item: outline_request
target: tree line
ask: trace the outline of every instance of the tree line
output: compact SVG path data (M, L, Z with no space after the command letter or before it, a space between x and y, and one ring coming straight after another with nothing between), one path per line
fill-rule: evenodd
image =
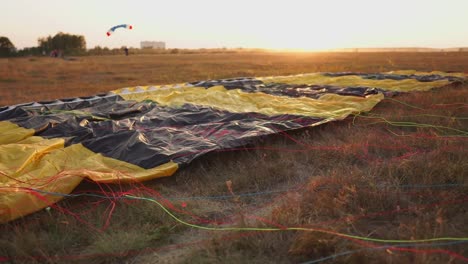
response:
M91 49L86 50L86 41L84 36L60 32L55 35L39 38L37 46L20 49L18 50L10 40L4 36L0 36L0 57L42 56L54 56L58 57L67 56L81 56L90 55L94 56L105 55L119 55L123 54L123 47L119 48L112 48L97 46ZM224 47L222 48L215 48L207 49L203 48L199 49L180 49L176 48L170 49L143 49L131 48L129 49L131 54L196 54L205 53L209 54L224 53L257 52L264 51L260 49L244 49L240 47L235 49L228 49Z
M16 56L39 55L49 55L52 53L57 55L61 54L74 55L82 55L86 53L86 41L84 36L80 35L76 35L60 32L53 36L42 37L38 39L38 45L35 47L31 47L18 50L14 45L8 38L4 36L0 36L0 57L12 57Z

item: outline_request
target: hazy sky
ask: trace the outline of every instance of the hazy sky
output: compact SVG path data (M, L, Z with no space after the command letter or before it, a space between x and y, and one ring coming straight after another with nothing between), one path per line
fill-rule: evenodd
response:
M165 41L169 48L206 48L233 47L288 49L319 49L357 47L434 47L438 48L464 46L468 46L468 0L289 0L285 1L235 0L144 0L2 0L1 10L0 36L7 36L17 48L37 46L37 38L55 34L60 31L85 36L88 49L98 45L112 47L130 46L139 47L139 43L144 40ZM134 26L133 30L120 29L110 37L106 37L106 31L111 27L118 24L130 24Z

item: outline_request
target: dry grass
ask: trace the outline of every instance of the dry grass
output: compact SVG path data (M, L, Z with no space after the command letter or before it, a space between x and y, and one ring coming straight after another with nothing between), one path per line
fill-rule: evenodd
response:
M441 237L465 237L468 233L466 199L468 188L466 153L467 141L458 130L468 131L467 109L468 85L398 96L381 102L370 114L289 133L299 144L281 134L262 139L250 146L253 150L211 153L195 161L172 177L148 182L136 193L147 196L155 196L154 189L166 197L183 197L229 195L225 182L231 179L233 192L238 195L227 199L193 199L173 200L171 210L184 220L203 225L209 222L212 226L265 227L273 225L314 227L367 237L390 239L407 239ZM16 263L172 263L295 263L317 259L338 253L357 250L353 253L333 259L338 263L459 263L458 259L446 254L425 252L413 253L395 250L369 249L370 245L365 245L333 235L316 232L216 232L196 230L177 223L153 203L90 197L69 198L57 204L66 212L55 209L39 212L16 221L0 226L0 258L5 257ZM467 71L468 67L467 53L305 54L259 54L198 54L115 57L81 57L76 61L62 61L45 58L3 60L1 66L1 105L29 101L91 94L125 86L190 81L224 77L273 75L320 71L355 71L372 72L402 69ZM91 183L83 183L75 192L126 191L143 186L123 185L97 186ZM434 248L424 247L416 249L445 249L467 256L468 249L462 244ZM430 124L430 127L398 126L383 122L381 118L394 121ZM238 194L291 189L287 192L265 193L254 196L242 196ZM452 184L443 188L422 188L418 185ZM49 86L39 81L56 82Z
M272 210L261 214L270 221L285 226L304 226L375 238L413 240L419 238L446 237L464 237L468 232L468 227L464 221L467 212L466 197L468 190L466 152L468 145L465 138L441 137L445 132L434 128L423 128L395 127L385 123L374 124L365 117L358 118L291 133L293 137L312 149L298 153L274 153L278 157L272 157L266 166L261 162L264 156L272 153L258 150L253 154L257 159L250 157L236 158L256 167L250 169L242 168L243 173L234 179L234 183L245 181L244 175L250 179L250 186L263 185L267 189L280 189L286 186L296 186L297 182L283 181L293 178L306 184L303 191L292 191L275 202ZM293 263L317 259L342 252L357 250L354 254L347 255L334 259L340 263L444 263L457 262L453 257L442 254L417 253L407 253L394 250L365 250L369 245L365 246L333 235L316 232L298 232L291 234L283 233L261 233L226 241L225 237L219 237L209 246L189 257L191 263L213 263L228 259L235 263L249 262L254 263L274 262ZM466 116L468 109L455 106L435 109L433 103L439 104L459 102L466 103L468 92L464 86L423 93L401 96L396 99L426 109L418 114L441 115L424 121L435 126L449 126L467 130L467 120L458 120L458 124L453 124L453 119L446 117ZM405 117L415 114L413 109L392 100L385 100L371 113L393 121L420 122L419 117ZM258 146L293 147L298 146L275 138ZM204 168L207 176L220 171L230 173L233 169L223 170L213 162L213 168ZM464 246L450 246L449 249L466 256L468 252ZM457 186L450 188L423 188L422 186L435 184ZM244 214L251 214L251 204L246 200ZM217 175L209 185L223 184ZM275 167L278 174L262 171L266 168ZM271 201L257 200L254 204L262 203L267 204ZM333 147L327 151L321 147ZM271 181L265 186L265 178ZM307 179L297 175L303 173ZM256 173L256 177L248 176Z
M80 96L87 96L129 86L173 83L244 76L262 76L295 74L299 73L328 71L332 72L347 71L378 72L402 69L457 71L467 71L468 52L460 53L252 53L223 54L168 54L121 56L78 57L76 61L72 61L43 57L0 59L0 106L28 102Z

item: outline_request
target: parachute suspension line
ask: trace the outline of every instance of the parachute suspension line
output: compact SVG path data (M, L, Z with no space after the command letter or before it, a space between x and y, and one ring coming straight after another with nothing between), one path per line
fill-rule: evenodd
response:
M348 234L340 233L328 230L311 228L300 227L270 228L244 227L211 227L198 225L189 223L177 217L159 202L154 199L145 197L140 197L129 195L124 195L124 197L131 199L148 201L156 204L165 212L176 221L182 224L190 227L199 229L203 230L220 231L305 231L325 233L342 237L346 238L355 239L363 241L377 242L384 243L426 243L438 241L468 241L468 237L441 237L426 239L404 240L397 240L381 239L357 236Z
M376 121L372 123L368 123L371 125L373 124L384 123L392 126L401 127L406 127L427 128L432 128L440 131L443 130L447 130L457 132L461 134L459 135L452 135L450 136L468 137L468 131L461 130L450 127L436 125L421 123L414 122L400 121L393 121L389 120L384 117L380 116L367 116L359 114L354 117L360 117L368 119L374 119L379 120L381 121ZM355 123L355 119L353 119L353 124Z

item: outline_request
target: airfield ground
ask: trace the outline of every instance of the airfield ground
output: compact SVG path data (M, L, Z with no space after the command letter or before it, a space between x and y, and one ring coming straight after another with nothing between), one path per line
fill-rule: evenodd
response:
M174 219L156 204L144 201L91 197L69 198L57 203L63 210L45 210L0 226L0 261L20 263L301 263L329 257L328 261L339 263L459 263L468 258L468 248L465 243L468 235L468 164L467 160L468 112L468 84L460 84L424 92L405 94L383 100L370 113L351 117L345 120L265 138L246 149L205 155L171 177L133 185L97 185L91 182L82 183L75 192L130 191L135 195L161 195L168 198L185 197L163 205L184 221L217 228L236 227L240 230L204 230L188 226ZM78 57L71 61L41 57L0 59L0 106L28 102L89 95L135 85L167 84L228 77L282 75L310 72L381 72L406 69L468 72L468 53L260 53L244 52L233 54L178 54ZM405 242L436 237L457 237L465 240L410 243ZM263 227L279 227L280 231L241 230L246 227ZM406 241L395 243L381 243L361 238L375 238ZM233 197L226 199L219 198L230 194L226 181L232 181ZM308 230L286 230L294 225ZM348 237L342 234L352 234L360 238Z

